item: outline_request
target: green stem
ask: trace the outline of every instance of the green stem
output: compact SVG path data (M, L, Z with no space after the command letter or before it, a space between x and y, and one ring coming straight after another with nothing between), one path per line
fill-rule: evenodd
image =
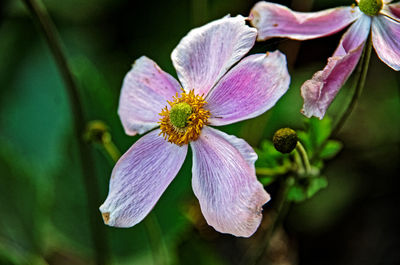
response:
M309 159L306 151L302 144L298 141L296 146L295 153L298 153L305 170L305 173L308 177L311 173L311 167Z
M273 236L276 229L280 224L284 218L287 212L284 208L288 209L289 208L284 206L288 203L286 203L287 194L289 190L293 183L292 176L284 179L280 186L275 202L274 207L275 211L270 215L271 217L270 225L266 231L257 245L255 249L249 249L243 258L240 264L245 265L252 265L260 263L265 254L268 250L272 236Z
M346 110L338 120L331 133L332 136L336 136L337 134L342 128L344 124L354 109L362 93L365 83L368 71L369 65L372 49L372 39L370 34L365 47L363 53L362 57L360 61L360 66L357 70L356 74L357 76L354 93L350 103Z
M353 95L349 104L345 111L340 115L332 130L330 134L322 144L316 149L311 158L311 161L315 161L318 157L320 153L323 149L330 138L336 136L342 128L348 118L354 109L361 95L364 88L369 66L370 59L372 51L372 44L371 33L368 39L358 66L355 73L355 80L354 87L353 91L354 91Z
M162 236L162 232L156 215L154 212L150 212L144 221L144 224L148 238L149 238L151 249L153 253L152 257L153 257L155 265L170 264L170 259L166 245L164 240Z
M105 229L97 210L100 203L97 180L95 176L94 162L91 151L88 144L84 142L82 135L85 127L84 113L79 95L78 89L65 56L61 47L59 36L43 4L38 0L22 0L31 13L34 20L40 28L52 53L59 70L65 83L66 90L68 95L72 112L74 134L78 142L79 156L83 173L84 182L86 190L88 203L91 234L96 256L96 264L109 264L109 254Z
M156 214L154 212L150 212L147 217L143 221L146 233L149 240L153 260L155 265L169 264L170 258L167 249L166 244L162 236L162 231L157 218ZM108 130L108 128L103 122L99 121L95 121L89 123L85 134L88 142L96 143L100 144L100 145L113 163L114 166L121 156L121 152L117 147L112 140L111 134Z
M107 136L108 137L103 137L102 141L102 145L104 149L109 156L115 164L118 161L121 156L121 152L119 150L113 142L109 133Z

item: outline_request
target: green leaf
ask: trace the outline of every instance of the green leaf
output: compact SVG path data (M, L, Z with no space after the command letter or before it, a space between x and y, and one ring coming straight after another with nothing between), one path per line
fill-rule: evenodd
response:
M305 181L303 181L297 180L300 181L291 187L289 189L287 197L288 201L301 202L312 197L313 196L319 191L324 188L328 187L328 182L326 178L324 177L312 177L314 178L301 179Z
M261 145L261 149L256 149L256 152L259 158L256 162L256 167L265 167L273 169L273 168L278 167L282 164L282 160L286 156L277 151L273 145L272 141L266 140L264 141L263 141Z
M331 119L327 116L325 116L325 118L321 120L320 120L316 118L311 118L309 121L309 130L310 136L313 142L313 147L315 148L322 144L330 135L332 127L332 123Z
M326 188L328 186L328 182L326 178L324 177L320 177L316 178L311 178L309 184L307 188L307 193L306 191L307 198L310 198L322 189Z
M267 186L274 182L276 179L275 177L267 176L269 177L265 177L259 178L259 181L264 185L262 186Z
M288 192L287 199L289 201L299 202L303 201L307 198L304 189L300 186L296 185L291 187L290 188Z
M329 140L324 147L320 154L320 158L325 159L330 159L337 155L339 151L343 148L343 144L339 141L335 140Z
M297 134L300 141L302 143L306 150L312 151L313 149L312 140L311 142L310 134L309 134L304 131L297 131Z

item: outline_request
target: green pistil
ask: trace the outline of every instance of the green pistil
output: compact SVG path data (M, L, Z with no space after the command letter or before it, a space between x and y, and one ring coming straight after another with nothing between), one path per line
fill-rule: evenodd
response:
M186 103L182 102L184 103L179 103L173 106L170 111L169 115L170 121L172 125L178 128L182 128L186 127L189 116L192 114L192 109L190 105Z
M379 13L383 6L383 4L382 0L360 0L359 5L360 10L364 13L368 15L373 16L377 15Z

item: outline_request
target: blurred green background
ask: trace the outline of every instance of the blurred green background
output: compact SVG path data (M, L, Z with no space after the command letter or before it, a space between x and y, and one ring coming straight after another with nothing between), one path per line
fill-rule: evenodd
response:
M94 250L90 234L87 200L72 127L72 115L62 79L44 40L21 1L9 0L0 2L0 264L94 264ZM359 103L337 138L344 142L344 149L336 158L327 162L323 173L329 179L329 186L310 200L292 206L271 247L269 264L400 264L399 213L399 197L400 75L384 64L373 54L366 85ZM191 29L227 15L247 14L256 1L231 0L153 1L103 0L43 0L58 29L83 98L88 120L102 120L109 126L114 142L123 153L138 137L125 136L117 114L118 99L122 80L136 58L145 55L157 62L162 69L176 76L170 57L171 52L183 36ZM248 248L258 244L257 233L253 238L245 239L217 233L205 223L191 188L191 159L187 159L182 169L153 210L162 237L160 257L154 257L154 248L145 221L130 229L117 229L104 226L111 255L111 264L238 264ZM326 60L334 51L341 37L340 33L329 37L304 42L276 39L257 44L252 52L280 49L287 54L292 81L290 89L272 110L255 119L224 127L221 129L245 139L255 147L259 147L263 139L270 139L276 129L287 126L303 130L305 118L299 113L302 104L300 85L324 66ZM106 197L113 163L95 144L92 149L100 199L99 206ZM319 10L342 5L351 5L352 1L303 0L276 1L297 10ZM345 86L329 111L329 115L333 116L342 109L352 80ZM263 227L268 225L269 203L265 207ZM266 188L273 196L276 191L276 184ZM100 212L97 219L102 222Z

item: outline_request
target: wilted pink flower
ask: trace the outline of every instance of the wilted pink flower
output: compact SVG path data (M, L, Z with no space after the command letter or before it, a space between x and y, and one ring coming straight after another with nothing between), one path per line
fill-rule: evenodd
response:
M323 70L315 73L311 80L306 81L301 88L301 92L304 99L303 114L308 117L315 116L322 119L328 107L338 92L355 68L361 56L363 48L370 33L371 35L374 49L381 60L396 71L400 70L400 3L388 4L392 1L384 0L357 0L358 6L354 5L350 7L340 7L318 12L306 13L293 11L282 5L265 2L259 2L253 8L250 15L250 21L259 31L258 40L264 40L275 37L285 37L298 40L304 40L322 37L333 34L353 23L343 36L336 50Z
M125 78L120 96L119 114L126 133L130 135L141 134L160 126L139 139L119 160L112 172L108 197L100 209L106 224L119 227L130 227L141 221L149 213L180 169L186 156L189 142L193 152L192 183L193 191L199 200L202 212L208 223L218 231L244 237L252 235L259 225L262 217L262 206L271 198L256 178L254 163L258 156L245 141L210 127L208 125L220 126L255 117L270 109L287 90L290 82L284 55L277 51L272 53L251 55L238 62L253 47L257 33L256 29L246 26L244 16L223 18L191 31L181 41L172 53L171 57L182 86L171 76L159 68L156 63L146 57L139 58Z

